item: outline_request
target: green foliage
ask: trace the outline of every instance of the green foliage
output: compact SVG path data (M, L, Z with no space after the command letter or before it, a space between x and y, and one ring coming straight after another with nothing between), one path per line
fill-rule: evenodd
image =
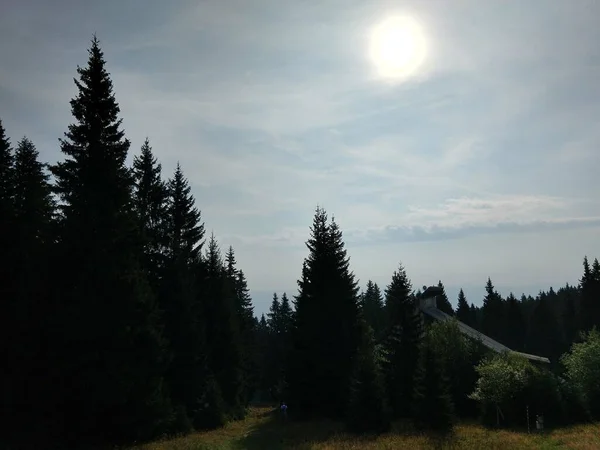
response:
M367 326L365 333L364 340L357 354L351 380L348 407L346 414L346 425L352 433L381 433L389 430L391 424L390 419L391 415L386 398L385 386L375 353L373 330Z
M571 350L562 357L562 362L566 369L566 375L573 387L575 392L590 414L596 418L600 417L600 332L595 328L588 333L584 333L582 342L573 344Z
M456 322L452 321L435 322L427 328L425 336L426 345L435 353L448 380L448 389L457 414L464 417L474 416L476 410L476 403L467 395L474 390L477 377L475 366L479 363L482 356L480 344L464 336L461 332Z
M476 388L471 397L480 403L483 421L488 424L494 424L499 420L502 425L526 426L526 411L528 406L530 417L534 417L538 414L544 414L547 424L560 423L565 419L558 381L555 376L545 369L538 368L519 355L507 353L495 355L485 360L476 367L479 377Z

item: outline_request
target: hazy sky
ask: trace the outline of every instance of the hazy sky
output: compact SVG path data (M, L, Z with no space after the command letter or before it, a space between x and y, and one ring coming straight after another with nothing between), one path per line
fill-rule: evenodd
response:
M385 286L401 261L416 287L444 280L453 304L462 285L469 301L480 304L488 275L502 293L536 293L540 288L578 282L583 255L600 256L600 47L600 2L580 0L452 0L395 2L344 0L213 0L207 1L119 0L91 1L0 0L0 116L13 143L26 134L37 146L46 162L60 158L58 140L71 122L69 100L75 93L76 66L86 64L89 41L95 31L102 45L134 153L147 135L168 177L179 160L189 180L209 233L213 229L223 248L233 244L241 268L246 272L258 313L266 311L272 291L295 293L314 209L318 203L334 216L344 232L352 267L363 286L369 278ZM410 15L420 23L428 47L425 61L412 76L392 83L377 76L368 54L370 33L375 25L393 14Z

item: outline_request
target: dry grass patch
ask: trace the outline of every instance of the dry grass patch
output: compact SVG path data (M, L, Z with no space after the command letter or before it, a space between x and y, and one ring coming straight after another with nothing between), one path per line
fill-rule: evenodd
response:
M600 425L583 425L556 430L542 435L503 430L490 430L479 425L466 423L458 425L451 437L441 440L415 433L406 424L398 423L393 432L377 437L357 437L345 433L342 426L338 423L326 421L318 421L307 423L283 423L277 420L268 408L253 408L245 420L232 423L221 429L202 433L195 433L184 437L161 441L135 447L129 450L277 450L281 449L300 450L332 450L407 449L506 450L530 450L570 449L585 450L600 449Z

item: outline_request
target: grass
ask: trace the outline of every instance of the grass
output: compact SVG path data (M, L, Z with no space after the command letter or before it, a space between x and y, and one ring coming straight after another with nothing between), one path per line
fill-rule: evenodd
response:
M274 450L282 449L299 450L325 450L344 449L348 450L371 449L454 449L458 450L529 449L541 450L560 449L570 449L585 450L600 449L600 425L583 425L548 431L541 434L534 433L530 434L503 430L490 430L476 424L463 423L456 427L453 436L442 441L413 432L407 425L400 423L395 426L393 432L377 437L356 437L345 433L341 424L325 421L305 423L282 422L272 413L272 409L262 407L252 409L245 420L232 423L221 429L202 433L195 433L184 437L160 441L131 448L130 450Z

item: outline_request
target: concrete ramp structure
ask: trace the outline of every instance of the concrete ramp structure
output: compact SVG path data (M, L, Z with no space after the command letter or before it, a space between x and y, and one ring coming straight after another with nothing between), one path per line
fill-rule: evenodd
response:
M502 344L456 319L460 331L465 335L471 338L479 341L488 348L498 353L508 352L519 355L532 361L550 364L549 358L514 351ZM419 309L426 315L437 321L447 321L455 318L443 312L437 308L437 296L442 293L442 289L436 286L427 287L423 286L424 291L419 299Z

